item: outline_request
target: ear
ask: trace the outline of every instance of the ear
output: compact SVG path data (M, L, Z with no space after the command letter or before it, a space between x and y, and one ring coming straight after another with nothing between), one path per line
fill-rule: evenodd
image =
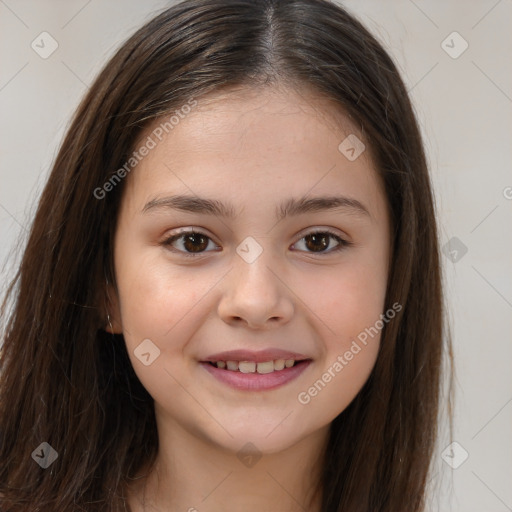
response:
M106 332L113 334L122 334L123 332L120 310L119 305L119 301L117 292L113 285L109 283L106 286L106 301L107 317L105 320L105 324L103 328Z

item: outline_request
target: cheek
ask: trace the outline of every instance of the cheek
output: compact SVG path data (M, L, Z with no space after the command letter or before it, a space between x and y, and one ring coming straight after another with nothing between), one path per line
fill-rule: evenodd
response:
M303 280L302 290L313 299L308 302L311 308L326 327L323 331L324 352L317 369L305 387L300 390L298 401L310 417L315 417L318 424L331 421L347 407L364 385L372 370L378 355L382 328L381 316L384 312L387 273L381 259L369 265L370 255L361 254L333 273L332 267L324 276L318 275L315 281Z
M323 367L299 393L297 399L305 414L314 419L317 425L323 425L329 423L342 413L355 398L366 382L371 373L378 355L380 335L379 333L370 342L365 345L356 340L337 350L331 352Z
M381 260L374 262L368 262L372 256L358 253L353 255L337 267L326 267L320 270L316 269L310 280L305 273L298 273L295 279L294 289L298 290L300 297L325 325L334 339L343 341L356 336L362 330L374 324L384 310L387 274Z
M385 276L362 265L341 272L337 279L324 279L318 282L315 287L321 285L322 293L315 293L314 309L327 327L323 332L324 352L316 370L307 383L300 391L297 398L306 413L320 425L331 421L347 407L364 385L372 371L378 355L382 328L381 318L385 301Z
M202 300L215 283L215 276L195 275L192 279L190 271L177 270L165 262L165 257L144 254L143 250L138 257L117 259L117 274L120 302L120 312L126 346L133 367L140 381L154 398L165 403L170 397L181 390L178 383L186 382L190 362L183 358L183 352L188 341L197 327L203 306L206 301ZM142 354L151 353L145 360Z
M127 258L120 257L116 263L118 271L117 276L120 300L120 311L124 331L128 334L127 342L133 343L140 338L154 338L155 341L164 339L166 334L185 323L181 321L194 314L197 305L213 286L218 278L210 272L205 272L176 267L167 262L164 255L155 253L154 248L145 255L143 250L139 257Z
M194 384L195 360L187 356L190 342L203 322L207 320L214 307L211 299L213 290L225 272L204 268L178 267L169 263L165 256L154 251L142 250L139 257L127 258L120 257L116 263L120 302L120 311L126 347L132 366L140 381L157 403L164 404L166 409L179 417L190 405L190 396L183 393L183 389L188 388ZM144 355L150 353L149 359Z

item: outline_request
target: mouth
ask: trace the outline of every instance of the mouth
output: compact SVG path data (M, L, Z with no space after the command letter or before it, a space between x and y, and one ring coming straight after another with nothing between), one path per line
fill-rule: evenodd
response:
M221 383L237 390L256 391L270 390L283 386L297 378L303 373L312 362L312 359L297 355L293 358L289 352L286 358L271 359L261 353L255 356L237 359L233 358L210 358L211 360L200 361L200 366Z
M256 373L261 374L266 374L283 371L285 369L291 368L310 359L297 360L293 359L277 359L262 362L250 361L245 360L241 361L228 360L211 361L205 362L212 366L222 370L247 374L252 374Z

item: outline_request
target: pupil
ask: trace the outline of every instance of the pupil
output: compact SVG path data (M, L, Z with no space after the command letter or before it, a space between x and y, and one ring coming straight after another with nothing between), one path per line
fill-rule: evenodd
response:
M312 235L308 235L306 238L306 245L309 247L307 248L312 250L315 252L319 252L328 247L329 243L328 242L328 237L324 234L318 235L314 234ZM309 240L313 241L313 244L316 242L322 241L320 245L316 245L312 245L308 243Z

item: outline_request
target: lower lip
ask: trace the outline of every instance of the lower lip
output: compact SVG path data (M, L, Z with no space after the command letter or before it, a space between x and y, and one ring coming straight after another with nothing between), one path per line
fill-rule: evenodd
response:
M298 377L310 364L311 360L298 362L292 367L266 374L252 373L245 373L217 368L209 363L201 362L200 365L218 380L236 389L252 391L271 390L284 385Z

